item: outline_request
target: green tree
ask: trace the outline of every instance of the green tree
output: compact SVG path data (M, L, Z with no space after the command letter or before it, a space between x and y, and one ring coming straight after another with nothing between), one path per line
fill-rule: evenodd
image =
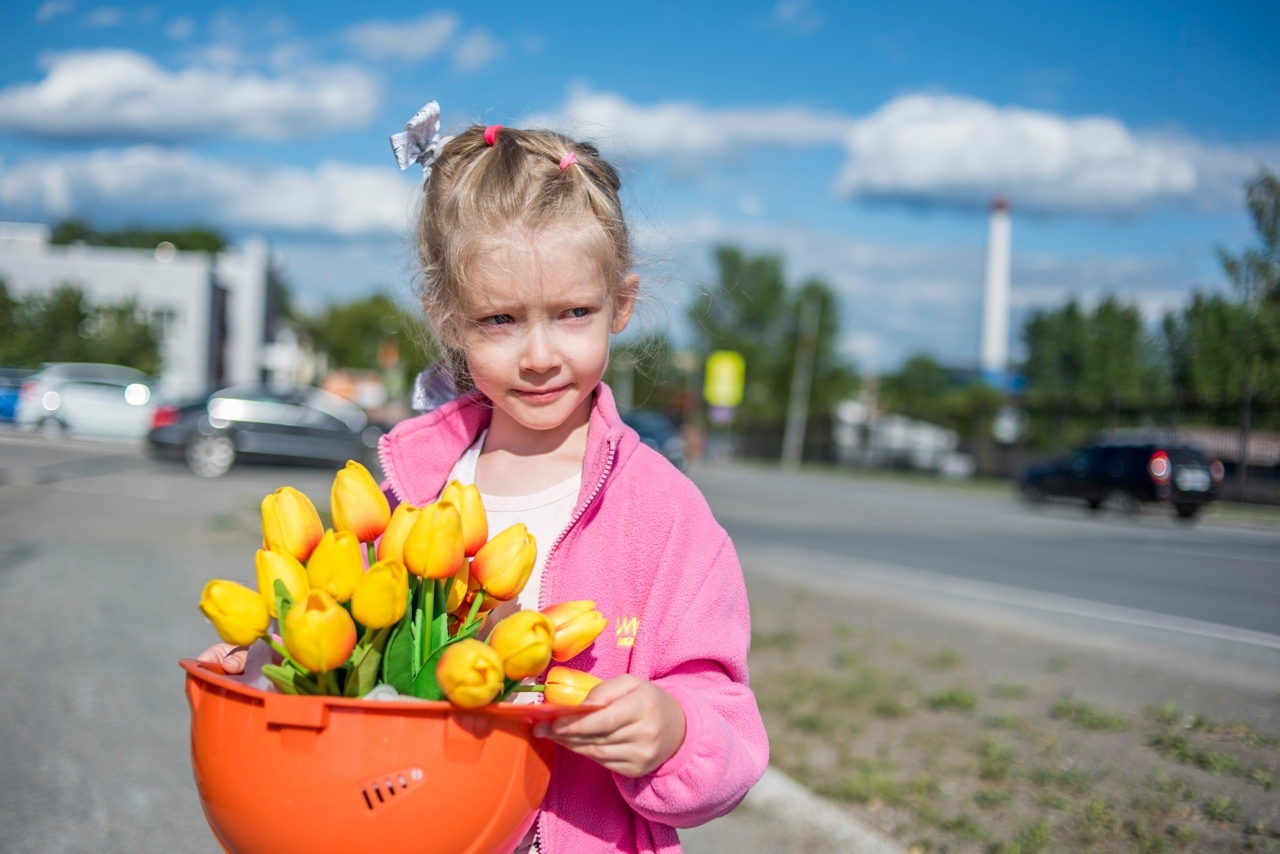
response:
M220 252L228 246L228 242L222 234L210 228L199 226L175 229L152 228L140 226L129 226L115 230L97 230L83 219L74 218L61 221L54 226L50 243L63 245L80 242L90 245L150 249L163 242L171 243L177 249L187 251Z
M423 321L400 307L386 295L378 294L343 304L330 304L320 315L313 317L299 316L297 321L300 331L309 338L317 350L325 355L332 367L362 370L379 369L379 349L385 353L392 346L398 355L400 378L407 388L418 373L437 358L438 352Z
M733 350L743 354L746 367L744 398L738 417L746 421L779 422L785 417L798 337L800 306L805 298L817 299L820 307L810 405L810 412L827 412L833 404L857 388L858 378L853 366L838 354L840 323L836 296L828 284L813 279L792 290L786 284L781 257L770 255L748 256L736 247L722 246L715 251L719 279L714 287L699 294L688 312L702 355L717 349Z
M36 294L16 299L10 296L4 283L0 281L0 332L0 363L24 367L38 367L41 363L59 361L104 362L129 366L156 375L161 366L159 333L139 309L135 301L95 306L89 303L81 289L66 283L45 294Z
M1268 169L1261 168L1258 174L1246 184L1246 202L1261 244L1259 248L1247 248L1237 256L1220 249L1219 256L1225 273L1240 294L1250 305L1261 309L1280 310L1280 179Z

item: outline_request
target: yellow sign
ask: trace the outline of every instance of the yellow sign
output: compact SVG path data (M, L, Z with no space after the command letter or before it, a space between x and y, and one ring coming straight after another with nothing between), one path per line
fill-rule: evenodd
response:
M704 385L704 398L708 404L714 407L736 407L741 403L743 396L745 365L744 357L736 351L714 351L707 357Z

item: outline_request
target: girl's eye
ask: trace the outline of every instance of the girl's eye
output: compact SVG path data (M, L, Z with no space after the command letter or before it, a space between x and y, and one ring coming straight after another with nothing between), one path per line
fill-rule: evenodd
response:
M482 325L503 325L515 322L510 314L500 314L480 319Z
M589 316L591 312L590 308L582 307L576 307L566 312L566 316L576 318L583 318Z

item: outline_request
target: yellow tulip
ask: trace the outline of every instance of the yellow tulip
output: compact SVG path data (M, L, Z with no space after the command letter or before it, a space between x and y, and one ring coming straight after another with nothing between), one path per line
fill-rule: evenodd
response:
M450 644L441 655L437 665L437 680L446 697L455 705L465 708L476 708L492 702L502 690L504 682L504 672L501 658L492 647L476 639L467 639Z
M447 583L447 591L446 611L452 613L460 609L466 601L469 591L470 575L468 562L464 561L457 573Z
M335 531L327 530L306 565L310 588L323 589L341 603L349 600L357 584L364 575L365 569L361 544L353 531Z
M475 485L463 485L456 480L451 482L445 487L440 500L456 507L460 513L463 533L464 548L468 557L474 556L488 539L488 521L479 490Z
M554 666L547 672L544 696L547 702L572 706L581 705L592 688L603 680L588 673L563 666Z
M394 510L377 546L377 560L382 561L392 559L403 560L404 544L420 513L419 508L406 503L400 503Z
M536 559L536 540L523 523L516 523L489 540L474 557L470 569L473 581L486 595L504 601L514 599L527 583Z
M236 645L249 645L266 634L270 620L266 604L261 595L240 584L223 580L210 580L203 589L199 605L200 609L213 624L219 635L225 642Z
M552 638L555 630L551 620L538 611L520 610L499 621L494 627L488 638L488 643L500 655L506 677L513 680L519 680L536 676L546 669L552 657Z
M600 611L596 610L595 602L587 599L556 604L543 609L542 613L550 619L555 630L552 648L553 658L558 662L568 661L590 646L609 623Z
M400 621L406 611L408 598L408 575L404 564L398 559L377 562L360 579L351 598L351 614L359 623L372 630L390 626Z
M306 595L310 588L307 571L298 561L289 555L267 550L259 550L256 554L255 563L257 575L258 591L265 601L271 616L276 618L277 614L274 580L278 579L282 581L293 602L297 603Z
M349 459L345 468L336 473L331 490L331 510L335 530L352 530L361 542L372 542L381 536L388 524L391 515L388 500L368 470L363 465Z
M459 511L453 505L438 502L422 508L404 544L403 559L409 571L423 578L436 579L448 578L456 574L465 560Z
M287 554L301 562L307 560L321 539L324 529L316 508L307 496L295 488L286 486L278 489L263 499L261 506L264 540L264 548L279 553Z
M327 672L341 665L349 658L357 640L355 625L350 614L327 593L322 590L312 590L304 598L289 609L284 621L284 642L289 654L296 662L314 673Z

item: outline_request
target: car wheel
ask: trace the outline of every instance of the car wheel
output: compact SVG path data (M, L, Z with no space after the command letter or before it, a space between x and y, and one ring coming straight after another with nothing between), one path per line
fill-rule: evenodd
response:
M1132 520L1136 520L1142 516L1144 508L1142 501L1133 495L1123 490L1116 490L1109 495L1106 501L1108 508Z
M1186 522L1190 522L1194 521L1200 509L1200 505L1196 504L1187 504L1183 503L1174 505L1178 519Z
M209 435L199 434L188 443L185 454L187 464L191 471L202 478L215 478L223 476L231 469L235 461L236 453L234 444L230 438L223 434L216 433Z
M38 425L41 435L50 439L59 439L64 438L67 434L66 426L57 417L49 416L41 420Z

